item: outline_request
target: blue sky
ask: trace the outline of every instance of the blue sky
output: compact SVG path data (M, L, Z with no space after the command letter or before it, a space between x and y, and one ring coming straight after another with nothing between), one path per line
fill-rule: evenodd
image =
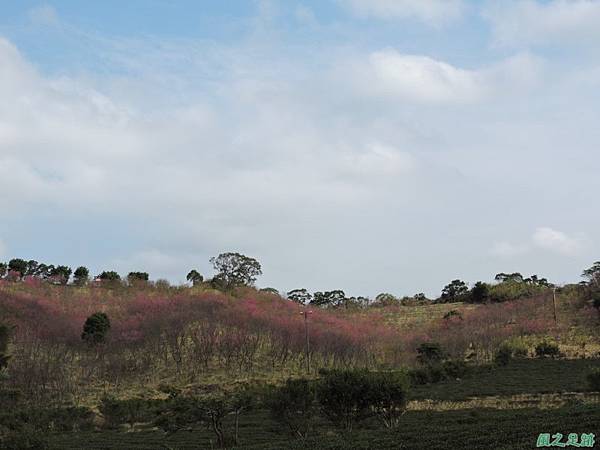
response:
M3 1L0 23L0 257L33 258L55 264L88 265L93 270L149 270L151 277L182 281L190 267L210 276L209 258L223 251L240 251L261 260L265 272L258 284L288 290L304 286L312 290L345 289L348 294L374 296L380 292L407 295L422 291L435 296L450 279L491 280L498 271L537 273L559 283L578 280L580 271L598 259L600 215L595 208L599 168L600 0L501 1L417 0L230 1L226 2L152 0L85 2L73 1Z

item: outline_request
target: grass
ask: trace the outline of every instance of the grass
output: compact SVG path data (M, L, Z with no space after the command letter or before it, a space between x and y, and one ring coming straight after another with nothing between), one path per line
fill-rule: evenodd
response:
M409 411L403 417L399 430L386 430L377 428L375 423L365 423L363 427L348 435L343 435L324 422L320 423L313 437L304 442L291 439L280 425L273 422L265 412L259 411L242 419L240 433L242 445L235 448L252 450L307 449L447 449L534 449L538 433L595 433L599 433L600 409L595 406L571 405L560 409L548 410L529 409L507 410L477 409L439 412L435 411ZM170 449L210 449L210 434L206 430L182 431L168 437L160 431L150 431L126 433L112 431L65 434L52 437L52 449L76 450L125 449L137 450Z
M417 399L451 400L455 401L466 400L474 397L493 396L502 396L524 394L535 394L573 392L584 392L587 388L586 376L593 367L600 367L600 359L581 359L577 360L561 359L515 359L506 366L501 366L489 369L479 369L476 373L458 381L454 380L414 387L412 391L412 398Z

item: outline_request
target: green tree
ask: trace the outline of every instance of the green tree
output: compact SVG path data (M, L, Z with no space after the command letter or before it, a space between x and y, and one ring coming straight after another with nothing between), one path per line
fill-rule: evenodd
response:
M88 317L85 321L81 338L85 341L92 345L95 345L104 342L111 326L108 316L102 312L97 312Z
M72 273L72 269L67 266L60 265L53 268L50 273L49 276L54 279L61 284L67 284Z
M27 263L27 267L25 275L28 276L34 276L36 275L36 271L39 264L37 261L33 260L29 260Z
M446 303L462 301L464 300L469 290L465 282L458 279L456 279L444 287L440 298L441 302Z
M0 278L4 277L6 275L8 268L6 264L0 262Z
M262 274L261 264L256 259L237 253L228 252L230 253L223 253L216 257L211 258L210 260L218 274L213 279L213 285L226 290L241 286L252 286L256 280L256 277Z
M583 271L582 277L588 280L589 285L595 288L600 288L600 261L596 261L591 267Z
M398 372L371 372L368 377L369 385L369 391L368 398L371 410L386 428L397 428L400 423L400 419L406 410L409 384L406 374Z
M146 272L130 272L127 276L127 280L129 284L133 285L137 283L144 283L148 281L149 279L149 274Z
M292 435L299 438L304 439L312 432L318 415L317 392L317 387L315 381L302 378L298 379L288 379L283 386L273 389L267 399L267 405L271 413L272 418L288 427Z
M195 286L201 284L204 280L203 276L202 276L197 270L193 269L187 274L186 278L188 282L191 282L193 286Z
M79 286L85 285L88 282L89 278L89 269L84 266L79 266L75 271L73 275L74 275L74 283Z
M323 413L337 426L348 432L352 431L353 426L356 422L364 419L371 415L370 388L368 381L368 373L364 370L336 370L325 371L318 387L318 397Z
M19 273L21 277L25 276L27 272L27 269L28 265L26 261L22 259L18 258L14 258L9 261L8 266L9 271L13 271Z
M296 289L289 291L286 295L288 300L292 301L299 304L305 305L311 302L312 296L306 289L302 288L300 289Z
M334 291L316 292L314 293L312 301L310 303L311 305L321 307L336 307L340 306L345 305L347 299L345 294L343 290L332 290Z
M95 278L97 278L101 280L112 281L118 281L122 278L120 276L117 272L113 271L104 271Z
M487 284L483 282L477 282L471 290L470 297L470 301L473 303L485 303L489 298L489 288Z
M398 298L391 294L387 293L380 293L375 297L375 301L373 305L373 306L382 307L398 305L400 305L400 301Z

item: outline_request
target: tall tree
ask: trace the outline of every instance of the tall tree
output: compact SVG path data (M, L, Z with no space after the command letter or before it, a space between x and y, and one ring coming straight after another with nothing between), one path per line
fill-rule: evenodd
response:
M596 261L591 267L583 271L582 277L587 279L589 284L594 287L600 287L600 261Z
M8 265L9 271L13 271L19 273L21 277L25 276L27 272L27 269L28 265L26 261L20 258L14 258L9 261Z
M304 305L310 303L312 299L312 295L306 289L302 288L300 289L295 289L290 291L286 294L288 299L296 303Z
M73 275L74 275L74 283L79 286L85 285L88 282L89 278L89 270L87 267L83 266L79 266L75 271Z
M204 281L204 280L203 276L195 269L193 269L187 274L186 278L188 282L191 282L193 286L194 286L198 285Z
M464 301L465 297L469 290L465 282L458 279L457 278L443 288L442 292L440 300L445 303Z
M240 286L252 286L256 280L256 277L262 274L261 264L256 259L237 253L227 252L229 253L223 253L216 257L211 258L210 260L218 274L213 279L213 284L221 288L230 289Z

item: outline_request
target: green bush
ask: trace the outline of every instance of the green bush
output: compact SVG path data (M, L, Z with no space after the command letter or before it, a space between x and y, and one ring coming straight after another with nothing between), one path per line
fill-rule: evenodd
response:
M512 360L513 356L513 349L509 345L505 344L496 350L494 357L494 361L497 365L504 366L508 365L511 360Z
M93 314L86 319L81 337L83 340L93 345L104 342L110 328L110 321L107 315L101 311Z
M400 417L405 410L409 383L405 373L401 372L369 372L365 370L333 370L324 372L317 391L318 397L323 412L335 425L348 432L352 431L354 424L369 417L376 416L387 428L395 428L399 423Z
M544 357L548 356L553 358L559 356L560 353L558 345L556 343L545 341L543 341L536 345L535 349L535 353L537 357Z
M164 402L160 400L146 400L137 398L122 400L118 400L106 397L102 399L98 408L105 420L105 427L111 429L119 428L121 425L128 424L131 429L135 423L152 422L158 413L160 404Z
M296 437L304 439L310 434L313 429L318 413L317 398L317 387L315 382L302 378L300 379L288 379L284 385L274 389L269 393L266 403L274 420L286 425L292 434Z
M417 349L417 361L422 364L431 364L435 363L440 362L444 359L444 353L440 345L440 344L432 342L426 342L419 345Z
M591 391L600 391L600 368L595 368L587 375L587 379L589 387Z

